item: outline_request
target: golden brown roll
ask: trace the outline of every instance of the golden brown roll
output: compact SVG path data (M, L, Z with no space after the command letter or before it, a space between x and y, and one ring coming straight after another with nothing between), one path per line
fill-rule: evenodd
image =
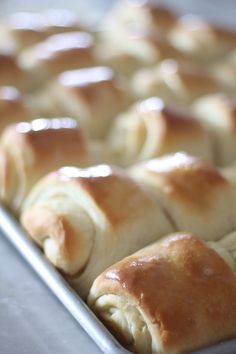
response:
M141 354L183 354L234 337L236 333L236 280L235 273L219 255L196 236L182 232L171 235L163 240L143 249L115 264L102 273L94 282L88 298L89 305L92 309L126 347L136 353Z
M222 89L220 85L213 75L204 69L189 63L179 63L175 60L167 59L162 62L156 67L149 69L143 69L137 72L134 76L131 85L132 89L137 97L143 98L147 98L151 96L159 96L167 102L188 105L196 98L210 93L218 92Z
M0 89L0 132L8 125L15 122L18 122L33 119L33 111L23 95L14 87L6 86L2 86Z
M174 46L191 56L196 60L200 62L211 62L223 56L236 46L236 32L210 23L200 17L192 15L185 15L179 19L170 34L170 40Z
M211 137L212 143L214 146L214 159L217 165L226 166L235 161L236 161L236 99L225 94L213 94L201 98L195 101L193 105L193 110L198 118L206 128L208 132Z
M92 282L98 274L108 266L140 248L157 239L173 229L169 221L154 201L122 170L108 165L99 165L85 169L80 169L73 167L65 167L41 180L31 191L22 208L21 222L29 234L43 249L48 259L66 275L69 281L82 296L86 295Z
M42 110L42 115L51 116L65 115L75 117L91 137L95 138L102 138L108 131L112 121L117 114L127 107L130 99L126 90L126 83L108 67L94 67L75 70L67 71L60 74L38 97L38 108Z
M31 77L33 88L37 88L44 83L61 72L72 69L78 69L82 67L87 67L95 65L94 43L93 38L89 33L83 32L70 32L49 36L46 40L27 49L20 54L19 61L21 67L25 69Z
M117 40L109 39L103 40L97 47L97 55L100 61L107 65L111 66L113 69L126 75L130 75L142 67L154 65L165 59L170 58L182 61L187 61L188 57L170 44L163 36L156 33L144 31L134 31L129 33L124 37L118 38Z
M109 143L111 148L120 164L127 166L135 162L148 159L166 154L171 152L184 151L194 155L203 157L208 160L212 160L212 153L209 139L205 131L199 121L186 109L171 105L166 105L163 100L157 97L153 97L134 104L129 110L119 115L114 122L109 135Z
M8 48L15 52L20 52L24 49L44 40L48 36L53 34L72 31L76 31L84 29L84 26L80 24L75 14L67 10L56 10L49 10L42 13L19 12L12 15L3 22L0 28L0 48Z
M24 91L28 89L28 78L26 72L20 67L16 57L15 55L9 52L3 51L0 50L0 86L14 86L18 88L19 89Z
M14 211L18 210L22 202L34 184L44 175L66 164L72 164L78 166L86 166L98 160L97 154L93 160L92 152L85 136L78 124L76 120L69 118L55 118L53 119L37 119L30 122L22 122L11 125L4 130L1 136L0 143L0 163L1 167L0 178L0 196L2 201Z
M176 22L176 15L169 8L162 4L147 0L142 1L132 0L124 0L117 3L112 9L108 15L105 21L104 28L104 35L116 39L117 37L124 36L127 32L131 30L142 29L152 30L156 32L162 32L165 36L168 32Z
M209 241L218 239L236 228L235 219L235 202L233 199L233 189L228 180L224 178L223 174L209 163L199 158L188 155L184 153L178 153L140 163L130 169L131 176L135 178L157 202L169 216L175 226L175 230L183 230L194 233Z

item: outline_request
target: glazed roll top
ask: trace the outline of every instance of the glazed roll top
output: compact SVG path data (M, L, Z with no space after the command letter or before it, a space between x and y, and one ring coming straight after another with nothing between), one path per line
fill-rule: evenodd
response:
M131 175L137 180L165 211L172 220L175 226L176 230L183 230L195 233L203 238L207 237L207 240L216 240L235 229L235 202L233 196L233 187L220 171L207 162L196 157L193 157L184 153L177 153L165 157L144 162L132 167L130 170Z
M129 165L135 162L148 159L166 154L171 152L184 151L194 155L203 157L208 160L212 160L211 142L206 132L201 124L189 110L165 104L163 100L157 97L153 97L134 104L129 110L119 115L115 120L111 128L109 136L109 144L116 157L118 162L123 165Z
M87 67L95 65L94 43L93 38L89 33L83 32L72 32L68 33L58 34L49 37L45 40L22 52L19 58L20 65L31 75L32 84L32 88L37 88L57 74L66 70L74 69L78 69L82 67Z
M190 55L196 60L203 63L208 63L223 57L228 52L236 46L236 32L210 23L200 17L192 15L185 15L179 19L170 34L170 40L177 48Z
M67 163L84 166L90 164L92 160L87 147L87 141L83 132L74 119L68 118L56 118L54 119L37 119L30 122L22 122L11 125L5 129L1 136L0 143L0 162L1 166L0 181L0 190L1 200L5 203L16 212L30 189L39 178L55 169Z
M21 222L29 234L43 249L48 259L65 274L70 282L82 296L86 295L92 282L98 274L110 265L135 251L156 240L173 229L169 221L158 206L123 170L105 165L99 165L85 169L80 169L73 167L65 167L41 180L31 191L22 208Z
M88 298L89 305L93 310L109 328L124 344L127 348L139 354L181 354L236 336L236 280L235 273L219 255L194 235L179 233L170 236L150 246L145 248L115 264L102 273L94 282Z
M225 94L215 94L211 95L205 96L195 101L193 105L193 110L196 116L200 120L207 130L211 138L213 144L214 150L214 159L217 165L222 166L226 166L236 161L236 99Z
M115 75L111 69L107 67L95 67L68 71L61 73L56 80L44 90L38 99L38 103L39 109L43 110L44 114L53 116L60 114L68 115L77 119L88 133L94 138L102 138L107 132L112 121L117 113L126 108L129 101L125 82Z
M167 102L170 103L177 103L185 105L191 104L193 100L201 96L211 93L218 92L222 89L221 86L215 77L209 72L204 69L189 63L179 63L176 61L168 58L155 67L150 69L142 69L135 74L131 83L131 86L136 96L142 98L147 98L151 96L159 96Z

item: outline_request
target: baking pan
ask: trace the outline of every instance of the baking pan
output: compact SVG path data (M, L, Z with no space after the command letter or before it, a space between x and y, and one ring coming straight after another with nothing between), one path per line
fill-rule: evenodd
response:
M49 263L40 250L27 236L22 229L17 221L4 207L0 205L0 228L5 236L16 248L33 269L81 326L95 342L102 351L107 354L125 354L132 353L123 348L91 311L85 303L71 287L58 271ZM194 354L236 354L236 338L204 349L199 351L195 351Z

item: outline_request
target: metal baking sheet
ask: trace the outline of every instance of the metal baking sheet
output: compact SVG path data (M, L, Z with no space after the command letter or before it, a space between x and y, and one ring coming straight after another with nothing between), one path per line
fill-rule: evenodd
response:
M123 348L91 311L84 302L55 268L49 263L36 245L29 239L13 216L2 206L0 206L0 229L8 240L12 243L34 270L66 308L75 319L83 328L105 354L127 354L131 352ZM194 354L236 354L236 338L199 351L194 352Z

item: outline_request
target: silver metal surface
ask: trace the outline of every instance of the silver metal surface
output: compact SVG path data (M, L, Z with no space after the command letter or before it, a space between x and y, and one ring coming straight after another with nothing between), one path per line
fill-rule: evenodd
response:
M75 292L73 290L66 281L59 273L44 257L42 253L32 241L25 235L20 226L12 216L5 210L3 206L0 206L0 221L1 219L0 228L4 234L17 249L45 283L83 328L91 337L104 353L111 354L115 354L128 353L111 335L107 330Z

